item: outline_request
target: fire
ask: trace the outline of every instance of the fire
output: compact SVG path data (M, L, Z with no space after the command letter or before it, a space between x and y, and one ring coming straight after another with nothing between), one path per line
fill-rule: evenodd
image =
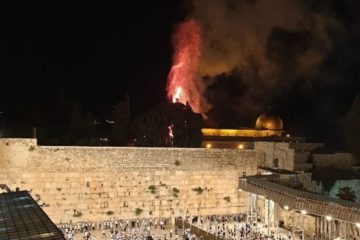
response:
M192 106L196 105L197 98L191 93L197 92L196 87L195 80L198 68L199 62L201 42L200 32L200 28L198 24L195 20L191 19L179 25L173 37L174 52L173 57L173 64L168 76L167 91L167 95L170 101L174 102L179 102L183 104L189 103L192 107L194 111L198 110Z
M174 126L171 122L170 126L168 126L168 129L169 133L168 131L169 139L170 143L173 148L174 142L174 134L173 130Z
M182 98L182 93L183 91L181 87L180 86L175 88L175 93L172 98L172 101L173 103L180 102L181 96Z

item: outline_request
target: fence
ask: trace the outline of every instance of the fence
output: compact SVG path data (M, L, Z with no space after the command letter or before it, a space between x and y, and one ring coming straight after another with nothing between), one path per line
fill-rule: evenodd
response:
M299 210L306 210L309 214L313 214L319 216L331 216L336 219L354 223L360 222L360 204L358 203L350 202L338 199L334 199L314 193L302 191L283 186L274 182L254 177L244 177L240 178L239 187L242 190L266 197L283 206L287 205L291 208Z
M197 235L196 236L201 238L205 240L225 240L224 238L218 237L217 236L202 229L192 224L191 224L187 221L180 218L175 218L175 225L179 228L190 229L190 233L193 234Z

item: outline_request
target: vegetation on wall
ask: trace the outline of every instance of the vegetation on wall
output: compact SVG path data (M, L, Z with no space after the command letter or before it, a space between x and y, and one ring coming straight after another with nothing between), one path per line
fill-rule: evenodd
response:
M136 216L142 215L141 214L143 211L144 210L140 208L136 208L135 211Z
M180 192L180 190L175 187L174 186L172 190L172 194L174 197L178 197L178 195Z
M110 216L114 214L114 212L110 210L106 212L107 213L105 214Z
M81 217L82 215L81 211L74 209L73 217Z
M231 200L232 199L228 196L227 196L223 198L228 204Z
M155 194L156 192L156 187L154 185L150 185L148 188L152 194Z
M191 189L199 195L203 193L204 189L200 187L196 187L196 188Z

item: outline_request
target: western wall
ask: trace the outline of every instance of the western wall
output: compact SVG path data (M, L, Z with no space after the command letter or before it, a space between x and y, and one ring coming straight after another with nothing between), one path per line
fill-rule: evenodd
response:
M36 139L0 139L0 183L7 184L13 191L17 188L30 190L34 199L39 199L39 203L44 205L43 209L54 222L62 222L87 220L94 221L108 220L113 216L119 216L123 218L148 217L168 217L182 215L186 213L194 215L245 213L247 208L247 193L238 191L238 177L245 175L252 175L256 173L258 165L265 161L265 157L262 152L251 150L229 149L151 148L117 147L90 147L38 146Z

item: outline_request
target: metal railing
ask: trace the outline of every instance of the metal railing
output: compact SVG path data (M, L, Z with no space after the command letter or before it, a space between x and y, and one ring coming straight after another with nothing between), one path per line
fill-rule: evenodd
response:
M175 218L175 224L178 228L182 228L184 232L184 229L190 229L190 233L193 234L194 234L198 237L202 237L202 239L207 240L225 240L221 237L219 237L212 233L206 231L194 225L183 219L179 218Z

